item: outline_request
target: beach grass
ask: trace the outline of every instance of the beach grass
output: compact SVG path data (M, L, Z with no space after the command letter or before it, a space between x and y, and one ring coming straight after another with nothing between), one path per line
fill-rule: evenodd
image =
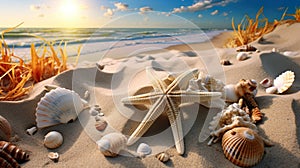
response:
M237 25L237 28L235 25L234 19L232 19L232 23L233 33L232 37L225 42L225 47L233 48L236 47L248 44L252 42L266 34L270 33L271 32L279 25L288 23L291 24L298 22L300 22L300 8L296 9L295 13L293 14L286 14L287 10L287 9L284 11L280 20L276 20L276 18L273 22L269 22L269 19L266 17L261 17L263 14L263 7L261 7L256 14L255 18L251 18L247 15L243 18L241 22ZM295 18L293 19L285 19L286 16L291 16Z
M1 57L0 58L0 101L6 100L7 101L17 100L21 99L28 94L30 90L33 86L36 83L49 78L58 74L68 69L67 64L68 57L66 51L67 43L65 42L64 47L60 47L64 44L61 42L56 48L55 42L51 42L47 41L41 37L37 37L44 41L44 45L40 46L39 48L35 48L35 46L32 42L30 49L31 55L31 59L27 61L15 55L13 49L9 48L4 39L4 34L13 30L22 24L22 23L14 27L4 30L1 33L2 38L0 42ZM80 52L80 48L78 51L78 57Z

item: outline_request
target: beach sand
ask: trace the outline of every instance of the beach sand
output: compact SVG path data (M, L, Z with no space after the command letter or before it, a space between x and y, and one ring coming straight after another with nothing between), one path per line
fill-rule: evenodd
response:
M165 149L171 155L171 159L166 163L162 163L152 155L142 159L124 156L113 158L104 157L97 147L95 141L106 133L115 131L127 133L138 123L128 119L128 116L138 119L142 118L143 114L137 115L129 108L124 107L119 99L132 94L139 88L150 83L144 72L146 66L151 66L174 72L181 72L186 69L195 68L206 71L227 84L235 84L241 79L254 79L258 82L267 77L274 78L287 70L294 70L296 78L292 87L282 95L265 93L264 87L258 86L258 93L255 98L264 116L263 121L258 124L259 132L262 136L272 141L274 146L265 148L265 154L263 160L255 167L292 167L296 168L300 166L300 46L300 39L296 38L300 32L300 24L282 25L269 34L263 36L263 40L258 40L250 44L261 50L259 53L251 53L249 59L242 61L236 61L236 49L222 48L222 44L228 37L230 32L223 33L213 39L211 43L172 46L158 52L148 52L120 60L113 60L109 59L99 60L99 63L106 65L102 71L97 70L95 62L82 64L78 67L64 72L57 76L37 84L34 88L29 97L24 100L15 102L0 102L0 114L6 118L11 123L14 135L18 137L14 143L30 153L30 160L21 166L27 168L38 167L174 167L237 167L225 158L220 142L211 146L207 145L208 140L202 143L198 143L198 137L208 112L216 112L216 109L210 109L200 106L197 114L184 113L184 119L183 123L184 133L185 152L181 157L172 146L173 138L170 129L163 135L158 135L156 141L149 141L149 145L153 148L153 153ZM75 122L67 124L62 124L39 130L32 136L26 135L26 129L36 125L35 118L35 110L40 99L46 93L43 88L48 83L75 90L82 97L87 89L91 94L88 100L90 105L99 104L110 126L103 132L98 132L92 128L94 123L93 117L89 116L88 110L83 111ZM46 133L52 130L60 131L64 137L64 144L57 149L49 150L43 146L43 138ZM160 118L146 134L150 135L159 132L168 127L166 118ZM56 164L47 157L50 150L60 153L60 159ZM223 66L219 64L220 59L228 59L233 63L229 66ZM295 52L293 56L286 56L282 54L285 50ZM274 47L280 52L271 52ZM147 138L137 142L147 142ZM134 151L136 145L129 148ZM158 127L157 122L162 122ZM161 72L161 76L167 75Z

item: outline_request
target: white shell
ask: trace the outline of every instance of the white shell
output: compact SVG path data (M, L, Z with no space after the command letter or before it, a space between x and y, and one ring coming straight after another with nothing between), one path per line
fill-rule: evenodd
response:
M273 86L271 87L270 87L266 89L266 93L271 94L273 94L277 93L277 88Z
M288 56L295 56L299 53L297 52L290 51L286 51L282 53L283 55Z
M140 143L137 149L137 153L139 154L143 157L147 155L151 154L152 150L150 146L149 145L145 143L141 143L141 145Z
M246 60L248 58L248 54L244 52L239 52L236 57L237 60L240 61Z
M287 71L283 73L277 77L274 81L274 85L277 89L278 94L279 93L282 93L289 89L292 85L294 81L295 77L294 72L290 71Z
M48 133L47 133L44 138L44 146L50 149L54 149L59 147L61 146L63 142L63 138L62 134L56 131L52 131Z
M30 128L26 130L26 133L31 136L35 134L37 131L37 127L33 126L35 127Z
M239 98L240 97L236 94L235 89L235 85L231 84L227 84L229 85L225 85L224 88L224 93L223 97L224 97L226 102L238 102Z
M47 155L49 156L47 157L55 162L57 162L59 159L59 154L56 152L51 152Z
M67 123L73 121L77 118L77 113L79 113L84 109L85 105L81 98L80 97L76 92L63 88L57 88L53 90L52 90L45 95L40 101L37 106L36 111L36 117L37 127L40 128L48 127L62 123Z
M274 52L278 52L279 51L275 48L271 48L273 49L270 51Z
M98 146L98 149L106 156L114 157L118 155L121 150L126 149L126 146L127 140L126 136L120 133L111 133L104 136L98 141L96 142Z
M260 85L264 87L265 88L271 87L273 84L272 80L268 78L264 78L260 83Z

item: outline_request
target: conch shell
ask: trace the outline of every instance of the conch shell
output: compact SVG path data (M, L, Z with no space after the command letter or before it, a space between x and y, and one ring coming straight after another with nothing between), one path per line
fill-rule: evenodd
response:
M7 153L8 154L12 156L12 158L14 158L18 163L22 163L28 161L29 159L29 154L24 151L15 145L14 145L9 142L4 141L0 141L0 149Z

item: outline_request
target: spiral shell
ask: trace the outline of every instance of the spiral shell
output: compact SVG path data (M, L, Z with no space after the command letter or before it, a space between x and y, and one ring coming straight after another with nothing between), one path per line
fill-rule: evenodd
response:
M233 163L238 166L244 167L248 167L256 165L262 158L264 154L264 144L263 140L256 132L251 129L243 127L238 127L233 129L226 132L223 136L222 141L222 145L224 153L227 159L231 161Z
M170 159L170 155L168 153L164 152L158 154L157 153L156 158L162 162L166 162Z
M294 72L290 71L287 71L283 73L277 77L274 81L274 87L276 87L278 93L282 93L289 89L292 85L294 81L295 77L295 76Z
M9 141L11 137L12 133L12 129L10 124L5 118L0 115L0 139Z
M9 154L2 150L0 150L0 167L3 168L20 168L20 166L16 160L10 155Z
M37 106L36 111L36 117L37 127L40 128L48 127L62 123L68 123L74 121L77 117L77 113L79 113L85 108L85 104L84 102L76 92L63 88L56 88L47 93L46 94L40 101Z
M47 133L44 138L44 146L50 149L54 149L59 147L61 146L63 142L63 138L62 134L56 131L52 131L48 133Z
M1 141L0 142L0 149L4 151L13 157L18 163L22 163L29 160L29 154L24 151L15 145L10 143L11 142Z
M98 146L98 148L102 153L104 156L115 157L119 154L120 151L126 148L127 139L126 136L120 133L109 133L101 138L100 140L96 142Z

